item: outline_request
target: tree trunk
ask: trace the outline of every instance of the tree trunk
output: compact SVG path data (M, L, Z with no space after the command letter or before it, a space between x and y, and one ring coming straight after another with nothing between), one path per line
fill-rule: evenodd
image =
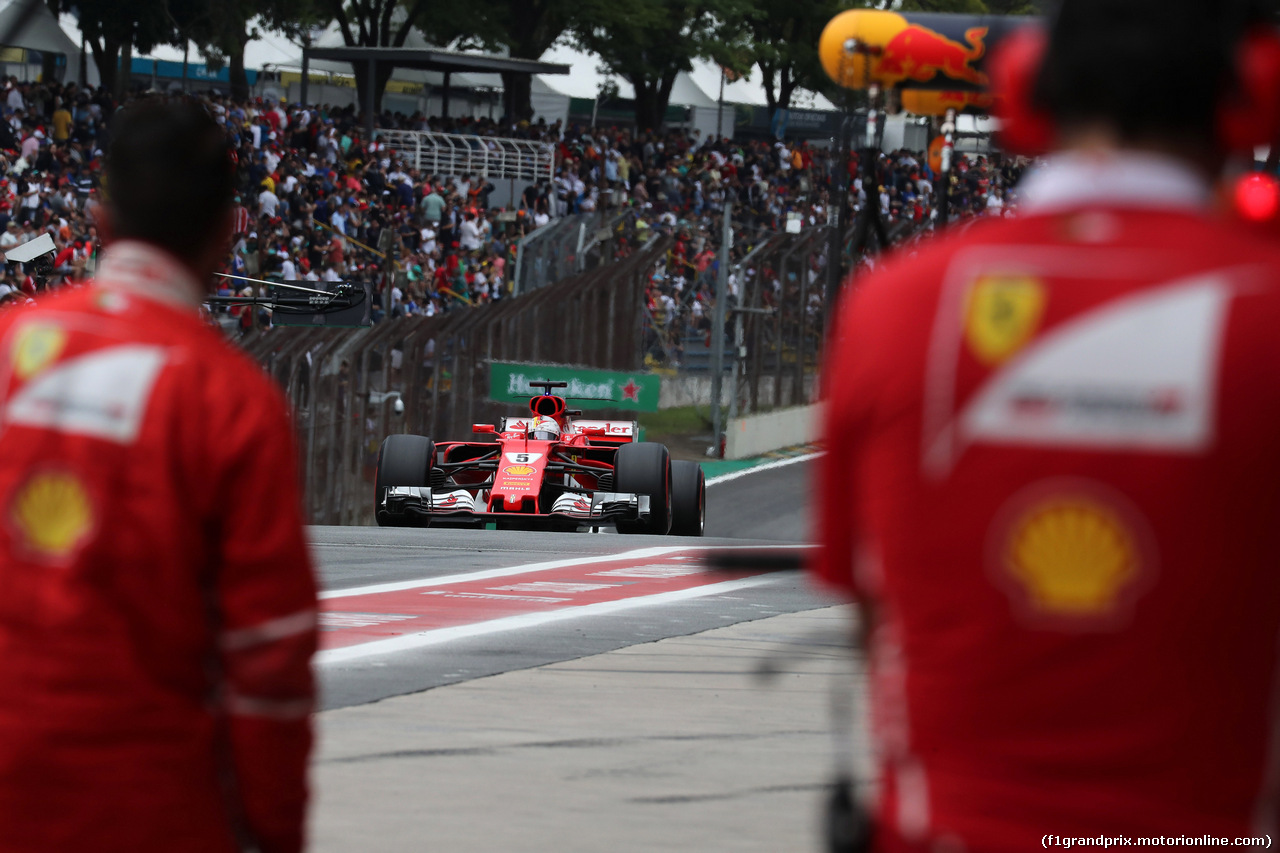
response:
M771 64L758 61L757 66L762 71L762 86L766 99L766 108L769 116L772 117L778 105L774 90L775 72Z
M512 123L521 120L531 120L533 116L533 109L531 103L531 75L526 73L508 72L501 72L504 90L504 105L507 121Z
M115 84L117 77L117 68L119 57L119 43L109 38L103 37L100 41L92 40L87 42L99 73L99 85L110 91L115 91Z
M780 73L778 102L777 105L783 109L790 109L790 103L795 90L797 87L797 82L785 66Z
M57 55L51 52L42 52L41 76L40 81L46 85L55 80L57 73Z
M228 56L230 93L233 100L240 101L247 101L249 97L249 85L245 67L244 52L244 44L236 42L236 49Z
M117 101L123 101L128 94L130 88L133 51L132 37L128 37L123 43L120 55L120 71L115 81L114 92Z
M381 114L383 96L388 82L394 69L389 65L384 64L377 67L377 75L375 79L375 99L373 107L374 115ZM369 107L365 104L368 78L366 62L359 61L353 64L353 68L357 91L357 102L362 113Z
M633 86L635 90L634 111L637 130L643 131L656 130L660 128L665 106L658 106L658 94L656 90L647 85L643 86L639 85L633 80Z

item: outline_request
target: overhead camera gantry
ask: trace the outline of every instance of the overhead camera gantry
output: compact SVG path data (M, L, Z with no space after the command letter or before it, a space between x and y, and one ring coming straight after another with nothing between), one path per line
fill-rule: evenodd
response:
M237 306L250 305L266 307L272 311L272 322L276 325L309 326L372 326L372 286L367 282L358 283L342 282L335 283L311 282L314 286L304 286L288 282L263 280L222 273L215 273L220 277L237 281L254 283L284 290L260 296L209 296L205 302L211 306Z

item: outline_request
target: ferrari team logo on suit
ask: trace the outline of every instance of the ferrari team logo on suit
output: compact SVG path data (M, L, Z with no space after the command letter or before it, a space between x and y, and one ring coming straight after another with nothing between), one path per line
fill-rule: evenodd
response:
M25 380L39 372L56 360L66 345L66 332L60 326L32 324L27 326L18 332L14 340L11 359L14 373L18 379Z
M85 541L94 528L94 510L88 494L80 480L69 472L45 471L33 475L15 492L9 508L9 521L17 540L31 556L44 561L60 562L71 557Z
M976 280L969 293L965 308L965 337L972 353L983 364L994 365L1004 361L1021 349L1034 335L1040 325L1047 296L1044 286L1039 280L1029 277L986 276Z

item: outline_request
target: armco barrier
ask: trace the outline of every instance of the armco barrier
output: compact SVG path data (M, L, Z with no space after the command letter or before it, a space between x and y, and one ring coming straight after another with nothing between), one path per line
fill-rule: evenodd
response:
M293 408L301 449L300 468L305 479L308 519L315 524L364 524L372 521L374 467L379 443L389 433L410 432L445 440L468 439L473 422L491 422L511 411L511 405L488 401L488 363L492 360L590 365L608 370L636 370L641 366L643 329L640 311L648 274L672 241L662 237L626 259L541 289L520 298L432 317L398 318L367 329L289 327L272 329L244 340L245 347L280 384ZM392 412L396 394L405 403L402 416Z
M729 420L726 432L725 459L739 459L750 458L777 449L811 442L818 438L821 424L821 406L816 404L791 408Z

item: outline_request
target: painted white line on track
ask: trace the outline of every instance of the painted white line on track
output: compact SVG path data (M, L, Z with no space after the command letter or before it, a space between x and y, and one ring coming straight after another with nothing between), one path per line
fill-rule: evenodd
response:
M665 604L746 589L778 581L778 575L761 575L656 594L502 618L469 624L436 629L322 651L315 656L314 661L320 665L348 662L374 656L423 648L447 642L515 630L531 628L582 617L605 615L640 607ZM397 585L398 589L411 588ZM616 556L605 559L617 560ZM580 564L587 561L574 561Z
M825 451L817 451L804 455L782 459L730 472L710 478L705 481L707 486L714 485L738 479L752 474L774 469L812 460L825 454Z
M688 544L646 548L612 554L587 557L580 556L572 558L428 578L377 584L322 592L318 597L325 599L374 594L471 581L605 562L636 559L641 560L662 556L672 552L689 549Z
M585 556L456 574L324 591L317 596L321 599L328 599L367 595L458 583L607 562L630 560L645 560L680 551L715 550L730 550L740 548L798 548L809 547L804 544L780 543L776 545L709 546L689 542L685 544L645 548L603 555Z

